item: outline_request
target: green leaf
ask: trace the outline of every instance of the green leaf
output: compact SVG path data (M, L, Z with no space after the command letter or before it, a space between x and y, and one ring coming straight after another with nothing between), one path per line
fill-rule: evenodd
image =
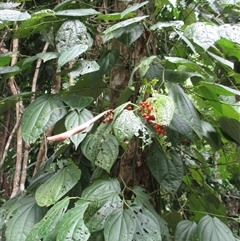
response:
M191 126L193 131L201 138L202 136L202 128L200 119L198 114L190 99L188 97L184 92L180 86L176 84L167 83L168 88L169 90L169 94L172 98L174 100L175 106L175 110L176 114L182 118L184 120Z
M69 204L69 197L65 197L65 198L57 203L52 207L51 208L40 222L35 225L28 236L27 235L26 241L40 241L38 240L42 239L45 241L50 241L54 240L54 237L52 237L52 233L54 233L54 231L59 222L62 218Z
M20 70L18 66L7 66L3 67L0 67L0 74L3 74L15 72L19 70Z
M236 57L240 62L240 57L239 53L240 49L240 45L233 42L229 40L223 38L219 40L215 43L219 46L223 53L227 54L229 56Z
M0 20L3 21L23 21L31 18L31 17L28 13L27 11L23 12L15 10L3 9L5 10L0 10Z
M69 163L68 166L60 170L37 189L35 196L37 202L39 206L49 206L55 203L56 202L70 190L77 182L80 178L81 174L81 172L74 163Z
M68 95L64 97L63 98L62 100L69 106L74 109L75 109L79 112L89 105L94 99L91 97L85 96L81 96L74 94L70 94L72 95Z
M194 23L186 27L184 34L189 38L194 40L193 41L205 50L214 45L216 41L220 39L219 31L217 26L209 23L199 22L198 23Z
M178 21L161 22L156 22L158 23L154 24L150 27L150 30L154 30L152 31L159 29L161 30L162 28L171 27L178 28L180 29L184 24L184 22L180 20L176 20Z
M60 96L56 95L44 95L38 98L25 109L22 119L21 130L23 139L27 142L31 142L35 140L45 131L52 126L59 120L65 116L67 112L66 108L63 103Z
M207 52L212 58L216 60L220 63L229 67L232 69L234 69L234 63L228 60L227 60L224 58L214 54L208 51Z
M134 234L134 238L133 240L139 241L143 241L147 240L152 241L161 241L161 235L159 222L153 214L145 208L142 208L138 206L131 206L130 209L134 214L133 216L136 223L136 229Z
M65 59L69 59L65 63L73 59L78 56L84 52L93 44L93 40L87 31L86 27L81 21L77 20L68 20L63 23L57 32L55 40L57 49L59 53L63 54L65 54L60 56L59 65L60 67L62 63L63 63Z
M95 17L96 20L112 21L115 21L127 18L133 17L136 14L132 13L126 14L122 19L121 17L121 13L113 13L109 14L100 14Z
M95 15L100 14L100 13L93 9L67 9L69 10L64 10L56 12L55 15L58 16L62 16L79 17L93 15Z
M118 141L124 150L126 150L128 145L134 136L136 136L136 137L140 136L140 132L141 130L143 134L147 131L145 126L142 122L141 119L134 114L133 111L123 110L115 119L114 123L113 124L113 130L116 137Z
M78 76L93 72L98 71L100 67L97 63L96 61L80 60L76 63L76 67L75 65L74 70L70 72L70 76L72 76L74 78L78 77Z
M39 58L43 59L43 62L47 62L49 60L55 59L59 57L60 55L59 53L55 52L47 52L45 53L38 53L36 56Z
M117 62L119 57L119 53L118 50L113 48L113 49L106 51L100 58L98 62L98 64L100 67L99 71L93 73L92 76L92 81L93 81L97 78L101 77L103 75L108 73L113 67Z
M108 128L109 124L101 123L103 124L98 127L99 130L94 135L90 135L85 138L81 145L81 149L84 155L94 164L102 168L108 172L110 172L110 170L117 158L119 150L119 145L117 140L115 136L114 136L108 132L105 132L104 135L99 135L99 131L101 133L103 129L108 129L109 132L111 128Z
M73 129L74 128L84 123L93 118L93 116L91 112L86 109L82 109L81 112L73 111L68 114L65 120L65 125L67 130ZM84 130L84 131L70 137L71 141L74 143L75 147L75 149L77 149L79 145L83 140L86 136L89 131L91 130L93 125L91 125Z
M175 233L174 240L177 241L196 241L197 239L196 234L197 228L197 224L188 220L182 220L182 221L178 223Z
M122 209L118 210L114 210L108 217L105 223L104 231L104 235L105 241L128 241L133 239L136 227L136 223L133 217L133 215L131 211L127 209L123 210Z
M140 37L144 30L144 27L142 25L138 24L134 24L127 26L123 28L117 29L119 30L114 31L114 37L120 42L128 47Z
M90 235L90 233L84 222L84 213L87 208L88 208L89 204L89 202L84 200L80 200L75 203L75 207L71 209L65 214L57 227L58 231L56 241L63 241L67 240L76 241L82 240L80 241L87 241Z
M121 28L125 27L134 23L136 23L148 17L149 16L140 16L142 17L137 17L126 20L123 21L116 24L115 24L104 31L102 36L103 40L103 42L105 42L113 38L114 36L114 31L120 28Z
M101 205L100 209L97 209L97 211L91 217L87 224L88 227L91 233L94 232L98 231L103 229L107 218L114 210L118 209L122 209L122 201L118 194L113 194L112 196L108 197L108 199L102 207Z
M170 123L169 128L177 132L191 140L193 136L192 129L188 123L175 113L174 114L172 120Z
M16 202L15 203L10 210L8 215L12 217L7 221L6 238L8 240L25 241L26 238L35 224L39 222L43 217L47 209L39 207L36 203L35 198L32 196L23 196Z
M88 49L88 45L86 44L77 44L79 45L75 45L75 46L68 49L63 52L60 56L58 60L58 67L60 68L65 64L71 60L72 60L77 57L81 55L83 53Z
M218 27L218 29L219 33L221 37L229 40L236 43L240 44L240 36L239 34L240 30L240 26L236 24L234 25L226 24L224 24Z
M151 200L152 200L151 196L148 194L147 194L145 189L139 186L134 186L132 189L133 192L136 196L134 200L134 201L133 205L134 204L138 206L143 206L145 207L150 211L154 210L154 208L150 201Z
M202 120L201 121L203 133L203 135L206 140L211 146L215 151L219 150L221 146L221 141L219 133L217 133L213 126L209 123Z
M235 239L230 229L216 217L211 218L211 217L207 215L203 217L198 224L197 230L198 238L199 241L213 240L216 241L235 241Z
M1 54L0 55L0 60L1 58L0 67L3 66L8 65L11 61L11 57L13 53L14 52L9 52ZM0 74L2 74L1 71L1 67L0 70ZM9 67L14 67L12 66L6 66Z
M153 97L148 98L146 101L152 106L155 118L156 123L160 124L161 125L169 125L173 117L174 112L175 108L174 102L173 102L172 98L169 97L165 95L155 94L154 93Z
M122 18L126 15L134 11L135 11L148 3L150 1L143 1L145 2L135 4L125 9L121 14L121 18Z
M149 168L152 174L158 182L159 183L168 191L173 195L174 195L181 184L183 175L183 172L182 161L179 156L174 152L169 152L171 159L167 157L162 148L162 147L154 143L151 147L147 154L146 160Z
M217 94L215 95L231 96L236 95L240 95L240 91L235 89L230 88L226 86L220 84L207 82L206 81L203 81L199 82L200 87L201 86L204 86L211 91L211 92Z
M240 144L240 134L239 136L240 130L240 122L238 120L231 118L225 117L221 117L218 121L219 124L223 132L227 134L229 136L236 142L239 144Z
M82 198L90 199L94 201L95 199L98 203L99 201L99 205L103 206L103 204L107 202L109 199L111 197L119 194L121 191L120 185L117 179L110 179L108 180L102 179L95 181L88 187L84 189L82 194Z
M204 71L200 66L199 68L199 65L189 60L183 58L175 57L166 57L164 58L168 60L168 61L172 63L184 65L184 66L188 67L188 68L193 70L200 74L204 75L205 72Z

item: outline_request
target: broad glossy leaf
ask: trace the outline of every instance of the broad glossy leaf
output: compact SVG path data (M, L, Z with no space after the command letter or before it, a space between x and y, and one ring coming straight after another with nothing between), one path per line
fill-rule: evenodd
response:
M197 230L198 240L201 241L211 240L218 241L235 241L235 239L230 229L222 222L218 219L219 218L213 217L213 218L207 215L203 217L198 224Z
M122 18L126 15L134 11L135 11L148 3L150 1L143 1L145 2L135 4L125 9L121 14L121 18Z
M240 57L239 53L240 49L240 45L233 42L229 40L225 39L224 40L223 38L219 40L215 43L219 46L223 53L227 54L228 56L232 56L237 58L238 60L239 61L240 61Z
M148 70L149 69L151 64L156 57L157 59L157 56L152 56L144 58L143 58L138 65L135 66L130 77L130 79L128 85L130 88L133 84L133 78L136 71L139 70L140 74L140 77L143 78L146 74Z
M159 58L155 58L151 63L148 70L147 71L145 77L151 80L156 78L156 79L160 80L160 84L164 81L166 80L170 82L182 84L189 78L194 77L201 77L203 76L195 72L178 71L169 69L165 69L162 64L160 59Z
M41 238L45 241L50 241L54 240L55 236L53 234L59 222L62 218L69 204L69 197L65 197L65 198L57 203L53 206L49 210L42 220L34 226L29 235L27 236L26 241L39 241Z
M43 95L37 99L25 109L22 120L21 126L21 130L23 138L26 142L31 142L35 140L45 131L52 126L59 120L65 116L67 112L66 108L60 96L56 95Z
M152 174L159 183L173 195L174 195L181 184L183 175L183 172L182 161L178 154L174 152L169 152L170 158L167 157L162 148L162 147L156 144L153 144L147 154L146 160L149 168Z
M144 208L137 206L133 206L129 209L134 213L134 220L136 223L136 229L134 235L133 241L147 241L145 240L154 241L161 241L161 232L159 223L155 216L148 210Z
M133 217L133 213L128 209L121 209L119 210L114 210L107 219L105 223L104 232L105 241L129 241L133 239L135 233L136 227L136 223L134 218Z
M136 14L132 13L126 14L122 19L121 17L121 13L111 13L109 14L100 14L95 17L96 20L114 21L123 19L132 17Z
M74 128L84 123L93 118L93 116L91 112L84 108L84 109L81 110L81 112L73 111L66 116L65 123L66 129L69 130ZM93 125L91 125L83 131L77 134L70 137L71 141L74 143L75 147L75 149L77 149L79 145L83 140L86 136L89 131L91 130Z
M177 241L196 241L197 239L196 234L197 228L197 224L188 220L182 220L182 221L178 223L175 233L174 240Z
M81 145L81 149L84 155L94 164L102 168L108 172L110 172L110 170L117 158L119 150L119 144L115 136L114 136L109 132L111 128L107 128L112 126L106 123L101 123L103 124L98 127L97 133L96 131L95 134L90 135L85 138ZM105 130L105 133L102 132Z
M56 12L55 15L58 16L64 16L79 17L93 15L101 14L100 13L93 9L67 9L69 10L64 10Z
M58 52L63 53L65 53L64 54L63 58L61 54L61 58L66 59L66 56L68 56L68 59L72 59L78 56L85 51L92 45L93 41L90 35L88 34L86 26L80 21L78 20L68 20L63 23L59 29L57 33L55 41L56 41L56 45ZM69 49L71 52L71 54L67 55L68 51ZM63 60L59 61L59 66L61 66L62 61ZM73 52L76 51L76 53Z
M99 66L96 61L81 60L77 62L76 67L74 67L74 70L70 72L70 76L72 76L74 78L78 77L78 76L93 72L98 71L100 67Z
M172 98L169 97L165 95L155 94L154 96L147 99L146 101L152 106L154 114L156 119L155 118L156 123L160 124L161 125L169 125L173 117L174 112L175 108L174 102L173 102Z
M115 31L114 33L114 37L120 42L128 47L140 37L144 30L144 27L142 25L138 24L133 24Z
M212 58L216 60L221 64L225 65L231 68L232 69L234 69L234 63L224 58L214 54L209 51L207 51L207 52Z
M145 143L146 144L151 142L151 139L147 139L147 134L148 131L143 123L140 118L136 116L133 112L134 111L123 110L117 117L116 115L116 120L114 121L113 126L114 133L118 141L122 147L125 151L127 147L130 142L135 135L136 137L140 136L140 132L144 133L143 134L143 137L145 136L146 138L142 138Z
M227 221L225 216L226 210L223 203L213 194L206 192L205 193L201 195L200 191L197 195L193 193L188 197L188 201L187 204L192 213L191 218L192 221L198 221L202 218L203 218L206 213L211 213L222 218L225 221ZM202 178L202 185L205 185L204 181ZM197 177L195 178L201 178L200 175L198 177L196 176L193 178ZM200 179L197 180L200 181ZM195 173L196 174L196 170Z
M107 171L109 174L112 167L118 156L119 150L119 144L115 136L113 135L109 135L108 138L103 141L103 143L101 143L101 148L98 153L95 161L95 165L100 167Z
M0 74L5 74L15 72L19 70L20 70L18 66L7 66L3 67L0 67Z
M210 145L213 149L217 151L221 146L221 140L220 136L211 124L202 120L201 121L203 133L203 135L206 140Z
M80 178L81 174L81 171L75 164L71 163L67 166L60 170L44 183L38 188L36 192L35 197L39 206L49 206L55 203L70 190L77 182Z
M89 46L86 44L77 44L79 45L75 45L75 46L68 49L61 53L61 54L58 60L58 67L60 68L65 64L71 60L79 56L87 50Z
M205 50L214 45L216 41L220 39L219 31L217 26L212 24L201 22L197 22L199 23L194 23L190 25L186 28L184 33L188 38L193 39L194 42L200 46Z
M122 201L119 196L119 195L115 194L117 195L112 195L112 196L108 198L107 202L105 202L105 204L98 209L97 210L91 217L87 224L88 228L89 228L91 233L94 232L101 230L104 228L105 222L108 217L114 210L118 209L122 209Z
M5 3L0 3L0 9L12 9L18 7L20 4L21 6L21 3L7 2Z
M152 204L150 203L151 197L147 192L146 194L146 190L143 188L139 186L135 186L132 188L133 192L136 196L134 200L134 204L135 204L140 207L140 206L144 206L145 207L150 211L152 211L154 208Z
M188 123L175 113L174 114L172 120L170 123L169 128L170 128L175 131L186 137L191 140L193 136L193 132L191 127Z
M74 94L70 94L72 95L68 95L64 97L63 98L62 100L69 106L74 109L75 109L80 112L82 110L90 104L93 100L93 98L91 97L85 96L81 96Z
M199 84L202 86L204 86L212 92L218 95L229 96L240 95L240 91L235 89L230 88L230 87L215 83L205 82L206 81L201 81Z
M38 53L36 56L39 58L43 59L43 62L45 62L49 60L58 58L60 55L59 53L55 52L48 52L44 53Z
M11 57L13 53L14 52L8 52L6 53L0 54L0 59L1 59L0 63L0 67L3 66L8 65L11 61L12 58ZM2 74L1 71L0 69L0 74ZM10 67L14 67L12 66L7 66Z
M105 202L112 196L117 195L120 193L121 189L120 185L117 179L111 179L107 180L103 179L98 179L100 180L95 181L88 187L83 190L82 197L83 198L100 201L104 203Z
M25 12L15 10L5 9L4 10L0 10L0 20L3 21L23 21L31 18L31 17L26 10Z
M219 33L221 37L229 40L236 43L240 44L240 33L239 35L240 30L240 26L236 24L234 25L226 24L224 24L218 27Z
M136 23L148 17L149 16L140 16L142 17L137 17L126 20L125 20L114 25L104 31L102 36L103 40L103 42L105 42L113 38L114 38L114 31L120 28L121 28L125 27L134 23Z
M161 22L158 22L150 27L151 30L155 30L164 28L168 27L172 27L180 29L184 24L184 22L180 20L176 20L178 21Z
M195 63L189 60L183 58L175 57L166 57L164 58L168 60L168 61L172 63L184 65L184 66L188 67L188 68L193 70L200 74L204 74L204 70Z
M229 136L235 141L239 144L240 144L240 118L239 116L239 120L238 120L231 118L225 117L221 117L218 121L223 132L227 134ZM240 114L238 115L240 116Z
M169 95L171 96L174 101L175 105L175 111L178 116L179 116L189 124L195 132L201 139L202 136L202 128L200 119L198 114L194 106L191 101L188 97L184 92L180 86L176 84L172 84L168 83L167 85L169 89Z
M94 81L98 78L105 74L107 74L113 66L117 63L119 57L119 53L118 50L113 48L113 49L106 51L100 58L98 62L98 64L100 67L99 71L93 73L92 76L91 80Z
M7 222L6 237L7 240L25 241L26 238L35 224L39 222L43 217L46 212L46 209L44 208L39 207L36 203L35 198L32 196L23 196L22 198L18 199L18 200L9 211L9 215L12 216Z
M57 228L58 230L56 241L79 241L79 240L83 241L87 241L90 235L90 233L84 222L84 214L89 205L89 202L84 200L80 200L75 203L75 207L69 210L63 217Z

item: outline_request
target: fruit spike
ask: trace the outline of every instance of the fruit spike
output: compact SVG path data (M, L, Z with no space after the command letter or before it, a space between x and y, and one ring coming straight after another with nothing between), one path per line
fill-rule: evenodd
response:
M153 113L153 109L147 101L142 101L144 102L140 102L140 107L138 108L138 112L142 113L142 117L146 120L148 124L152 125L154 129L155 129L159 136L160 135L166 136L165 126L159 124L155 122L156 117L155 116Z

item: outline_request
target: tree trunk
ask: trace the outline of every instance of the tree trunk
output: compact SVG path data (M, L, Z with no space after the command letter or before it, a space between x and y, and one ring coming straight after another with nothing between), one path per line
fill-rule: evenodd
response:
M143 57L147 56L146 44L147 44L146 32L144 32L140 38L136 41L129 47L125 46L120 43L115 39L113 41L113 48L117 49L120 55L119 60L115 67L112 69L110 79L110 108L115 108L120 95L127 86L129 82L130 76L133 69L140 61ZM136 137L130 143L126 152L122 154L121 158L115 165L112 170L112 174L114 177L118 177L120 182L124 185L131 187L138 185L144 187L147 191L151 191L152 182L150 172L144 160L144 153L140 148L139 141ZM119 12L123 11L126 7L126 2L115 1L115 11ZM137 92L133 93L134 101L138 94L138 88L135 88ZM130 192L125 192L126 198L130 198L131 194ZM141 83L141 78L140 80L136 75L134 81Z

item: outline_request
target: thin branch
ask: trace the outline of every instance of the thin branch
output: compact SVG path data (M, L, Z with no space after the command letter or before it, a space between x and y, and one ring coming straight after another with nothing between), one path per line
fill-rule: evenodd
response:
M40 67L42 62L42 60L43 59L39 58L36 63L36 66L32 82L32 86L31 90L32 92L36 92L37 79L38 79ZM42 51L42 53L45 53L47 51L49 44L50 43L46 42ZM31 99L31 101L32 103L35 98L35 95L33 95Z
M84 130L92 124L98 120L106 114L112 111L113 110L106 110L88 121L77 127L63 133L56 135L48 137L47 138L48 141L63 141L68 138Z

